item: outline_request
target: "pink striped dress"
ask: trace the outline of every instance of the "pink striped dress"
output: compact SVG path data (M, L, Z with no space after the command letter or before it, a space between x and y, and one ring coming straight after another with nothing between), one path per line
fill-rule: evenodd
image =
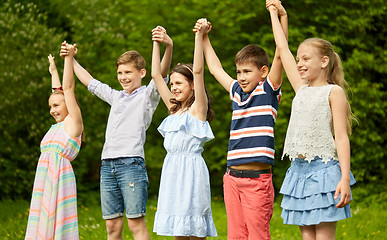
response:
M41 141L41 153L36 172L34 184L26 235L25 239L40 239L49 240L53 239L70 240L79 239L77 211L77 200L75 176L70 162L77 156L80 149L81 141L81 136L72 139L65 131L63 121L52 126Z

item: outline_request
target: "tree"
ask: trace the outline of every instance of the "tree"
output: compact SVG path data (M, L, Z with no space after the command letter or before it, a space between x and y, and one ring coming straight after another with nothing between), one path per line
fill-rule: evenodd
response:
M231 76L235 77L234 55L244 46L251 43L261 45L273 58L275 48L269 16L264 1L250 1L214 0L210 1L184 0L135 1L131 0L76 0L71 2L60 0L55 1L41 0L28 1L22 0L18 2L7 0L0 8L0 46L4 50L0 55L1 112L0 129L2 138L0 148L0 167L4 169L0 177L0 197L21 197L29 198L39 152L38 144L51 123L47 105L49 82L47 55L52 52L57 58L58 70L63 66L58 54L60 43L65 39L69 42L77 42L79 49L77 59L94 77L118 89L119 85L116 79L115 61L124 51L136 49L151 63L151 29L158 25L164 26L174 41L173 66L180 62L192 62L194 39L192 28L198 18L207 17L214 27L210 34L211 41L225 69ZM372 186L374 193L381 190L375 187L387 182L386 166L384 162L385 152L386 126L384 122L386 103L385 91L387 64L386 28L384 28L387 7L382 0L366 1L353 0L344 2L338 1L293 0L283 2L289 17L289 46L295 54L298 44L308 37L321 37L331 42L343 60L346 79L352 89L350 104L360 123L354 125L351 139L352 159L352 170L360 186ZM100 158L103 144L109 106L88 92L85 87L77 82L76 89L84 119L86 139L77 158L73 163L79 191L98 190ZM211 174L212 193L222 195L222 176L225 170L231 112L231 103L226 92L206 70L205 78L208 91L213 97L216 116L211 125L216 138L205 145L204 156ZM156 128L167 115L166 108L160 103L147 134L146 157L150 183L150 195L157 195L160 173L165 151L162 146L163 139ZM276 190L280 187L290 161L280 161L294 93L284 74L282 88L283 96L280 105L275 129L276 155L273 180ZM149 63L143 84L147 84L150 77Z

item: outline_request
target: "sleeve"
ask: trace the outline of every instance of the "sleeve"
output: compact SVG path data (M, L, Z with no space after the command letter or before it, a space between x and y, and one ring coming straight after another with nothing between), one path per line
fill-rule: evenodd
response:
M238 89L238 86L240 89L240 87L236 80L235 80L230 83L229 92L230 95L229 96L232 101L234 97L234 96Z
M97 96L104 101L110 104L111 105L113 101L114 94L119 91L113 89L108 85L101 82L96 79L93 79L88 86L88 89L92 94Z
M277 95L281 92L281 86L282 82L279 86L275 87L273 83L269 77L268 75L264 83L265 87L265 91L267 89L269 89Z
M264 82L263 85L263 87L265 92L270 93L276 97L278 101L278 103L280 102L282 97L281 84L277 87L274 87L274 85L269 77L269 75Z

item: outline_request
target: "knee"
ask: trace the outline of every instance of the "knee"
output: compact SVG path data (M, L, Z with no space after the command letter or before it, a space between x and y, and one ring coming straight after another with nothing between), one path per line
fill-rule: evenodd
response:
M121 218L115 218L117 219L106 220L107 233L110 235L111 234L119 232L122 232L123 226L123 219Z
M144 217L137 219L128 219L128 226L131 231L133 234L140 233L144 233L148 232L146 225L146 223Z

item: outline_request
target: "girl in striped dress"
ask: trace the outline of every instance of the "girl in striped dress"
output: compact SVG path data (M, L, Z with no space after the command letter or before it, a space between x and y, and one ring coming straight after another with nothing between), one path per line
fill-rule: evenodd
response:
M72 60L77 51L76 46L69 45L70 55L65 57L63 79L63 87L61 86L58 73L51 53L48 57L50 64L49 71L52 76L52 93L49 100L50 113L57 123L53 125L45 135L41 142L41 154L38 163L34 183L27 228L25 239L79 239L78 229L76 187L75 176L70 162L76 157L80 149L83 126L81 112L75 98L74 89L73 66Z

